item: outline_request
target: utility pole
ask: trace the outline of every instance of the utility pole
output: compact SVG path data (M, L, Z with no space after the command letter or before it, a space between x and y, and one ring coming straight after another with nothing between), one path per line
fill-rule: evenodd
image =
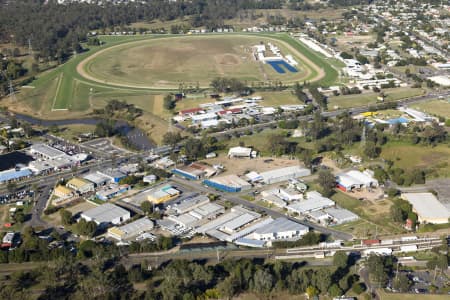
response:
M29 55L33 55L33 53L31 40L29 37L28 42L28 53Z
M9 94L11 102L16 102L16 100L14 88L11 80L9 79L8 78L9 84L9 88L8 86Z

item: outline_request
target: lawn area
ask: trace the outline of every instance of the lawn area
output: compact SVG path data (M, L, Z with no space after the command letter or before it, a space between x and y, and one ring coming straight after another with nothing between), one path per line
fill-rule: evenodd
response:
M426 113L440 117L443 117L447 119L450 119L450 103L449 99L445 99L441 100L436 99L430 101L419 103L410 106L413 107L411 108L417 109Z
M379 95L378 93L370 92L365 93L352 95L345 95L329 97L328 100L328 107L332 110L346 108L363 106L377 103L377 98ZM416 89L406 88L400 87L402 88L397 88L389 89L385 90L386 97L387 101L394 101L399 100L405 98L417 96L422 94L425 92L421 89Z
M252 147L261 152L262 156L266 156L270 155L268 147L269 147L268 141L270 136L275 134L279 134L284 131L280 129L269 129L263 131L259 133L254 134L245 136L241 136L239 139L233 138L225 142L226 144L225 149L232 147L239 146L240 143L244 143L245 146Z
M424 300L440 300L449 299L448 295L425 294L420 294L420 297L416 294L396 293L388 293L381 290L378 290L378 294L380 295L381 300L415 300L419 299Z
M97 53L82 62L83 76L98 83L118 86L153 89L177 89L180 83L188 85L208 87L212 78L223 76L237 78L250 82L260 82L270 80L281 81L288 83L312 79L310 72L315 66L305 60L301 53L296 53L297 48L289 47L288 43L274 35L261 36L234 34L232 35L219 35L167 36L118 45ZM277 45L283 53L290 53L299 61L298 72L288 72L280 74L268 65L262 64L254 60L251 48L262 41L266 43L271 42Z
M377 235L389 235L397 233L402 233L404 230L396 224L391 221L389 210L392 202L387 199L374 201L368 201L366 200L362 201L354 198L338 190L331 198L333 200L340 206L349 210L359 215L361 219L357 221L332 227L335 229L351 233L356 237L361 238L375 237Z
M255 93L255 96L262 96L264 100L260 103L265 106L271 106L276 107L281 105L285 105L294 104L299 105L304 104L298 100L295 95L294 95L289 91L282 91L278 92L259 92Z
M393 161L395 166L406 170L421 169L429 171L431 176L436 177L446 177L450 176L450 149L448 145L444 144L440 144L434 147L421 145L413 145L402 142L390 142L382 147L381 158Z

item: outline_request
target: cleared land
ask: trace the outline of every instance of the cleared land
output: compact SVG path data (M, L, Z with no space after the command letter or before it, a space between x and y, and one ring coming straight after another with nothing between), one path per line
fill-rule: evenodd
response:
M198 84L203 87L208 87L212 78L223 76L237 78L249 82L258 82L271 80L289 82L308 80L315 81L323 77L323 72L308 58L287 43L266 36L262 37L237 35L205 35L162 38L118 45L101 51L84 60L77 68L79 73L90 80L101 83L124 87L143 88L178 88L180 83ZM279 74L268 65L254 60L251 47L261 42L271 42L277 45L283 53L293 55L300 64L297 68L299 72Z
M442 117L449 119L450 117L450 104L449 100L431 100L433 101L429 101L412 105L412 108L414 108L435 116Z
M337 109L354 107L368 105L377 103L377 98L380 94L372 92L368 92L366 93L350 95L345 95L333 97L328 98L328 107L332 110ZM418 96L424 94L424 90L420 89L416 89L406 88L401 87L399 88L385 89L386 101L394 101L410 97Z
M381 155L382 159L387 159L393 161L395 166L403 169L407 172L416 169L427 170L432 176L439 177L448 177L450 174L450 148L446 145L439 144L435 147L418 145L412 145L400 142L396 143L392 142L384 146Z

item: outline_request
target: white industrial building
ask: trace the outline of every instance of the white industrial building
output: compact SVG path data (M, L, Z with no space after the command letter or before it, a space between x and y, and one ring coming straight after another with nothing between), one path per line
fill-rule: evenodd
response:
M34 155L36 155L48 160L61 158L69 155L60 150L52 147L45 144L33 144L30 148L30 153Z
M178 214L181 214L186 213L198 207L206 204L210 202L209 198L205 195L198 195L200 196L193 197L183 201L179 204L175 204L172 209Z
M116 226L108 229L108 236L109 236L120 241L128 240L141 234L145 232L151 231L154 227L153 221L152 221L146 217L142 218L122 226L116 227Z
M243 147L237 146L239 147L233 147L229 149L228 154L229 157L246 157L250 158L252 157L256 157L256 151L253 151L252 148L247 147Z
M301 238L304 235L309 232L309 228L303 225L292 221L283 217L274 220L268 224L264 226L260 227L254 231L251 237L257 240L269 241L278 240L292 240Z
M336 177L338 188L344 191L350 191L354 189L369 188L376 187L378 186L378 182L373 176L371 171L367 170L361 172L356 170L352 170L347 172L339 174Z
M443 224L449 222L450 214L450 209L438 200L434 194L430 193L402 193L401 197L412 205L414 211L418 216L418 221L422 223L426 223Z
M110 178L95 172L94 173L90 173L82 177L85 179L91 182L96 186L94 187L99 187L105 185L111 181L111 179Z
M315 211L334 206L335 202L327 198L322 196L321 194L316 191L306 192L306 199L301 201L295 202L287 206L287 210L293 213L303 214Z
M359 219L358 215L357 215L350 211L346 209L340 208L335 208L331 207L333 208L328 208L323 211L329 216L333 223L337 225L350 222L355 221Z
M260 221L261 216L260 214L242 207L243 206L235 206L226 213L210 221L194 230L198 233L206 234L219 240L233 242L238 239L251 233L259 227L269 223L273 219L269 218Z
M302 168L298 166L290 166L292 167L288 167L276 169L260 173L259 175L262 177L262 181L266 184L271 184L289 180L290 179L291 179L308 176L312 173L309 169Z
M81 218L85 219L87 221L94 221L98 226L103 226L111 224L118 225L130 219L130 212L118 206L108 203L101 205L86 211L81 214Z
M270 204L278 207L283 208L287 206L287 204L285 201L271 193L267 193L263 192L262 195L262 200Z

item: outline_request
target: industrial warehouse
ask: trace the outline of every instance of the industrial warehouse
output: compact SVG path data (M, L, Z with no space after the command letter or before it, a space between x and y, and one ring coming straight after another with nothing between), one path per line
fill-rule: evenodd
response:
M117 225L121 224L131 218L130 212L118 206L108 203L104 204L96 207L89 210L85 211L81 214L81 218L85 219L87 222L94 221L97 225L101 227L105 227L110 224Z
M424 223L443 224L448 223L450 216L450 209L436 198L436 196L431 193L402 193L401 197L412 205L413 211L417 214L419 222Z

